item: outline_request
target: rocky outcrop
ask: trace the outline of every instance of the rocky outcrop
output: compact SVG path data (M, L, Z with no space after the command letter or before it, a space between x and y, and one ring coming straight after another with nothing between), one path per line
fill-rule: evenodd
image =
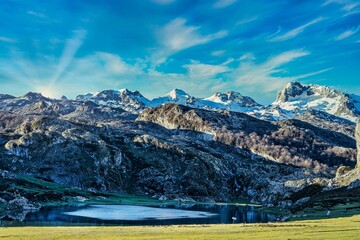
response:
M305 86L304 86L298 82L293 82L286 84L286 86L278 93L277 97L276 102L285 102L289 101L290 97L295 97L300 95L307 91L309 88Z
M294 114L298 116L311 109L319 110L354 121L360 114L360 98L359 96L347 94L337 90L332 89L327 86L322 86L313 84L303 85L298 82L292 82L285 85L285 86L278 94L276 101L271 105L279 107L285 112L291 110Z

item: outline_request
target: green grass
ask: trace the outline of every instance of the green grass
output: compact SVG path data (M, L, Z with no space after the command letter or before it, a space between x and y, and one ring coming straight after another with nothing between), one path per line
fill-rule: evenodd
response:
M317 195L312 197L310 201L300 206L296 206L291 209L292 213L290 213L290 220L322 219L331 218L359 215L360 213L360 188L356 188L349 190L345 188L336 189L336 190L321 192Z
M158 226L128 227L20 227L0 228L0 239L28 239L26 240L45 239L49 240L54 239L62 240L65 239L82 240L101 239L105 240L122 239L249 239L253 240L260 239L337 239L359 239L360 235L360 215L350 217L319 220L289 222L285 223L253 224L207 225Z
M123 194L103 192L92 192L78 189L70 188L66 186L46 181L26 175L19 175L14 179L6 179L0 178L0 192L16 192L34 202L38 203L43 206L49 206L70 205L79 203L94 204L112 204L135 205L154 205L177 204L177 201L163 201L151 198L147 196L136 196L127 194ZM222 204L243 205L247 205L260 206L258 205L254 205L247 201L238 199L238 201L230 203L224 203ZM85 202L80 202L73 198L77 196L88 198ZM198 204L210 204L203 202L196 202ZM2 206L0 205L0 211ZM190 203L195 203L193 202L187 202Z

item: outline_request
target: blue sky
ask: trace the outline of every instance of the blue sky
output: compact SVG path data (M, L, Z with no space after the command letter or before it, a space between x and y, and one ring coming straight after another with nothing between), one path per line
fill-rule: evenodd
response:
M205 98L219 91L233 90L252 97L261 103L270 103L275 99L277 91L286 83L290 81L328 85L351 93L360 94L360 1L350 0L257 0L133 0L129 1L105 0L0 0L0 92L21 95L29 91L36 91L52 97L67 96L73 98L79 94L100 90L128 88L139 91L149 98L157 97L165 94L174 88L180 88L192 95Z

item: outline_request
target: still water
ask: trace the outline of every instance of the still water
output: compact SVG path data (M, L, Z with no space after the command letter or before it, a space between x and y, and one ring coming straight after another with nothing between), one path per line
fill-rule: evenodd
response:
M150 206L124 205L91 205L75 206L47 207L35 212L30 212L23 216L22 221L12 219L8 217L1 219L0 224L4 226L55 226L84 225L97 225L101 226L110 225L159 225L182 224L212 224L219 223L223 224L242 223L260 223L272 221L276 221L277 217L274 215L258 211L255 207L251 206L219 205L213 204L182 204L178 205Z

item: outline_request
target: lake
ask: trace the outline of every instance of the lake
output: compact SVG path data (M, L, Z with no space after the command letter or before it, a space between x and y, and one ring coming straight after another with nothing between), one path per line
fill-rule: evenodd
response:
M248 206L208 204L180 204L176 205L152 206L122 205L90 205L72 206L50 207L45 207L35 212L30 212L22 216L22 221L16 220L12 220L11 217L7 217L0 221L0 224L4 226L93 226L110 226L114 225L123 226L154 225L189 224L221 224L244 223L262 223L276 221L277 217L275 215L259 211L253 206Z

